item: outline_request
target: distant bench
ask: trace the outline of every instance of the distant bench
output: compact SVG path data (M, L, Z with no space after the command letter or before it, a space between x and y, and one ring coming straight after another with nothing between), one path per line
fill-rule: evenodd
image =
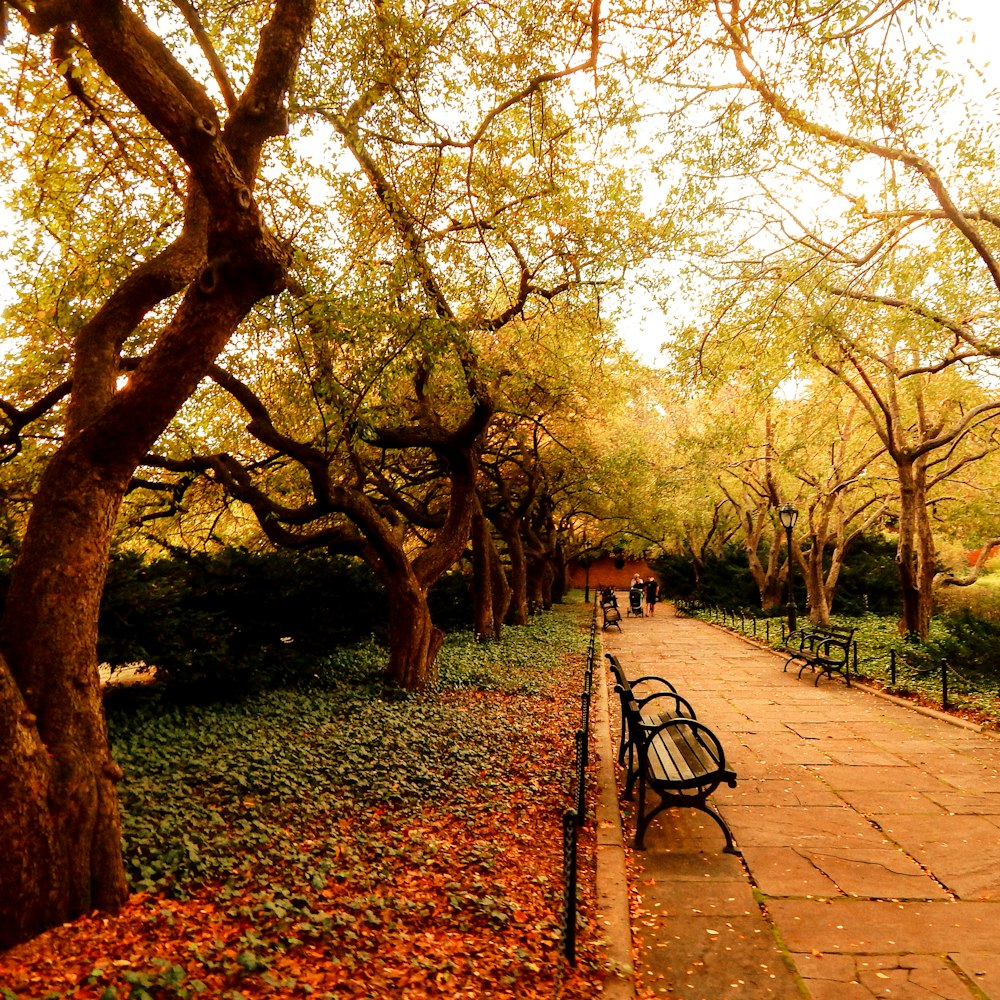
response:
M621 631L621 621L622 617L617 604L617 599L613 590L609 589L601 593L600 605L603 617L603 623L602 628L605 630L611 626L615 626Z
M850 687L850 656L855 632L855 628L811 625L791 631L777 649L790 654L783 667L784 672L793 662L800 662L798 673L799 678L805 669L810 668L816 673L815 685L824 674L832 678L835 671L843 673L846 683Z
M622 723L619 762L626 770L626 784L622 799L630 798L638 780L639 802L634 846L642 850L646 830L658 814L671 806L696 808L708 814L718 823L726 838L726 852L736 853L732 834L722 817L708 805L707 799L722 782L735 788L737 775L726 764L722 745L710 728L696 719L694 709L669 681L652 675L629 681L614 654L605 654L609 661L621 707ZM653 681L661 688L649 695L637 695L634 686ZM660 804L646 813L646 787L659 794Z

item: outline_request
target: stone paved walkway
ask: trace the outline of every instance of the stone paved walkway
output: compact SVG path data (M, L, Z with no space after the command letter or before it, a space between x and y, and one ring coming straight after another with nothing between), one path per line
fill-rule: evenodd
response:
M734 634L699 621L674 617L670 606L661 606L654 618L623 620L623 632L603 632L604 649L617 655L629 676L657 673L670 679L721 739L739 779L736 789L719 788L712 800L732 828L741 857L723 854L724 839L714 821L692 809L661 813L646 836L647 851L627 851L638 912L633 918L639 995L715 1000L771 998L826 1000L958 1000L1000 998L1000 739L927 716L859 689L782 670L782 659ZM634 817L627 802L622 809L627 846L634 831ZM617 740L616 703L611 703L613 738Z

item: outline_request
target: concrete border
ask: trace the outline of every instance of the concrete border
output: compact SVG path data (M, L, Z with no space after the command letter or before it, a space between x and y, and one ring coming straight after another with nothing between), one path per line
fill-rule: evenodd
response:
M634 954L623 830L614 767L614 752L611 740L607 675L602 649L595 649L594 673L597 677L595 715L593 722L598 790L595 812L596 834L596 903L598 923L602 930L608 969L601 994L606 1000L634 1000L636 994Z

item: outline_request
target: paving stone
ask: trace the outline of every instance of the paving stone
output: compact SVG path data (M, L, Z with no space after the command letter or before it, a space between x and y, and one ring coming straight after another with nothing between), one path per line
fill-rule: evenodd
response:
M928 793L928 798L949 813L974 815L990 817L1000 816L1000 782L998 782L998 790L987 793L973 793L956 791L950 792Z
M741 776L735 789L727 789L727 803L747 805L766 805L774 808L811 805L833 807L842 805L841 799L827 786L809 774L806 778L776 778L772 777L746 778ZM934 807L939 813L942 807Z
M793 973L789 969L764 919L758 916L722 918L693 917L667 922L656 929L656 942L646 942L640 985L653 995L698 1000L801 1000L801 995Z
M958 1000L971 997L964 975L956 971L948 961L938 956L906 956L902 957L795 955L794 959L813 1000L842 1000L846 998L890 998L894 1000Z
M888 846L883 848L842 848L832 852L820 850L803 851L804 856L846 895L864 898L891 899L949 899L947 892L911 858L896 848Z
M706 851L659 850L633 851L634 864L644 881L657 882L672 882L720 880L731 881L746 878L741 859L735 855L726 854L714 848Z
M855 766L833 764L823 769L823 778L833 787L839 790L902 789L930 792L944 792L952 787L940 781L932 775L913 768L901 767Z
M853 810L843 805L827 807L810 805L778 808L730 803L726 805L725 814L741 847L762 846L816 846L837 847L886 846L887 842L866 819Z
M987 902L889 902L842 898L822 901L785 899L770 899L767 907L790 950L882 955L921 954L944 954L959 946L971 952L988 952L995 950L1000 906Z
M656 878L654 873L643 869L641 865L636 868L635 878L643 890L643 911L659 918L681 918L690 916L719 917L760 917L760 909L751 887L741 871L738 878L726 879L723 875L713 876L709 879L682 879L667 877Z
M895 755L872 747L859 747L859 742L856 738L852 740L825 741L817 746L830 763L855 767L862 766L874 766L896 768L907 767L906 761Z
M967 978L972 983L987 996L995 998L1000 997L1000 950L995 948L988 952L970 952L962 951L950 953L949 957Z
M866 816L878 817L882 815L920 815L939 816L950 811L946 805L940 801L940 793L914 790L892 791L868 789L860 790L842 790L836 793L839 798L854 809Z
M831 897L842 894L835 882L798 849L785 846L763 847L745 846L743 850L744 857L755 882L761 892L769 896L782 897L796 896Z
M962 899L1000 899L1000 828L991 818L969 815L922 816L895 815L880 817L880 825L888 836L922 864Z

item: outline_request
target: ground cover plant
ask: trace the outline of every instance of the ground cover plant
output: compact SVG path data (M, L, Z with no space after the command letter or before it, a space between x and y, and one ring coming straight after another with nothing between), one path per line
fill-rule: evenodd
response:
M144 695L109 708L115 752L127 775L122 782L126 857L133 894L119 916L90 915L0 955L0 994L5 1000L214 998L303 997L590 997L598 990L600 957L593 920L593 835L585 825L580 849L582 918L576 969L564 965L559 952L562 881L562 813L569 803L586 636L581 605L537 617L495 647L453 635L444 649L439 689L424 696L403 696L382 681L380 650L372 645L324 661L313 686L267 692L219 705L180 705Z

